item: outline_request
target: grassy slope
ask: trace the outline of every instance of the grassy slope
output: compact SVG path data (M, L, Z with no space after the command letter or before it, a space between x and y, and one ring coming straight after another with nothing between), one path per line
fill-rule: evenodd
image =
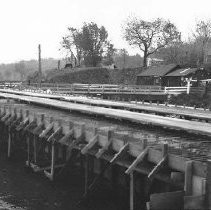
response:
M140 73L142 70L142 68L133 68L121 69L117 69L95 68L90 68L71 69L67 69L59 70L61 71L55 70L49 71L46 78L48 82L75 83L81 83L100 84L135 84L136 82L136 75Z

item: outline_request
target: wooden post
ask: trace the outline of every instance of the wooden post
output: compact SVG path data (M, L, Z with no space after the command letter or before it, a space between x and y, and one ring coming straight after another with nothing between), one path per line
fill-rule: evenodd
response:
M133 170L130 174L130 210L134 210L134 194L135 196L134 191L134 174Z
M37 143L36 140L37 142L36 135L34 135L33 140L34 154L34 162L36 165L37 161L37 150L36 145L37 147Z
M89 181L89 157L86 153L85 158L85 195L88 195L88 191Z
M30 138L28 133L26 137L27 143L27 160L29 161L26 161L26 164L29 168L30 164Z
M185 183L184 190L186 195L191 195L192 193L192 169L193 161L188 161L186 162L185 175Z
M211 159L207 161L207 175L206 179L208 180L206 180L207 186L207 194L206 196L207 206L206 208L210 210L211 210Z
M51 167L50 180L52 181L54 177L55 162L55 145L53 142L52 146L51 150L52 149L51 165Z
M8 126L8 158L10 158L11 150L11 128L12 127Z
M168 156L168 144L166 143L165 142L162 146L162 155L164 158L167 154Z

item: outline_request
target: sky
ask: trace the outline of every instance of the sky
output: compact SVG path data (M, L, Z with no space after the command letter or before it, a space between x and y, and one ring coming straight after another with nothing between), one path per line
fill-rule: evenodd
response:
M140 53L139 49L130 47L123 38L122 33L122 27L129 16L133 16L141 18L145 20L152 20L158 17L167 19L174 23L182 33L182 38L186 40L189 34L194 30L194 26L197 20L202 20L211 19L211 0L178 0L174 1L168 0L0 0L0 63L5 63L16 62L23 60L37 59L38 55L38 44L41 44L42 50L42 57L47 58L51 57L60 59L66 55L59 50L62 37L66 35L68 26L75 27L81 27L84 22L95 22L100 26L104 25L109 34L109 39L117 49L125 48L132 54Z

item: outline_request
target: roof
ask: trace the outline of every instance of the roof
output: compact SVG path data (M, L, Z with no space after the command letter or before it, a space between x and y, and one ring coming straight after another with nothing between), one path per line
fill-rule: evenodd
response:
M184 69L179 69L172 72L164 76L184 76L188 75L192 73L195 73L197 70L197 68L182 68Z
M153 66L147 69L141 73L136 76L164 76L170 72L177 68L179 68L179 65L174 64L171 64L167 65L163 65L157 66Z

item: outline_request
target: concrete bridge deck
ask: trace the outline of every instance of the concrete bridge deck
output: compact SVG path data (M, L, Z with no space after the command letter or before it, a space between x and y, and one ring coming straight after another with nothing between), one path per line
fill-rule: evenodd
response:
M96 115L113 118L120 120L126 120L131 122L150 125L154 126L158 126L163 128L181 131L185 131L194 134L209 136L211 136L211 123L206 123L181 119L174 118L148 114L133 112L125 110L116 109L100 107L81 104L77 104L65 101L61 101L53 99L29 96L25 95L20 95L9 93L5 93L1 92L0 97L7 98L35 104L42 106L46 106L64 110L69 111L75 111L87 114Z
M59 95L41 93L22 91L9 90L5 89L0 89L0 92L7 93L9 93L21 95L32 96L45 98L56 99L76 103L89 105L101 107L110 108L121 109L125 109L130 111L141 112L154 113L160 115L174 115L189 119L203 120L207 121L211 121L211 111L207 110L192 109L188 108L159 105L149 104L145 104L124 102L112 101L94 98L89 98L82 96L73 96Z

